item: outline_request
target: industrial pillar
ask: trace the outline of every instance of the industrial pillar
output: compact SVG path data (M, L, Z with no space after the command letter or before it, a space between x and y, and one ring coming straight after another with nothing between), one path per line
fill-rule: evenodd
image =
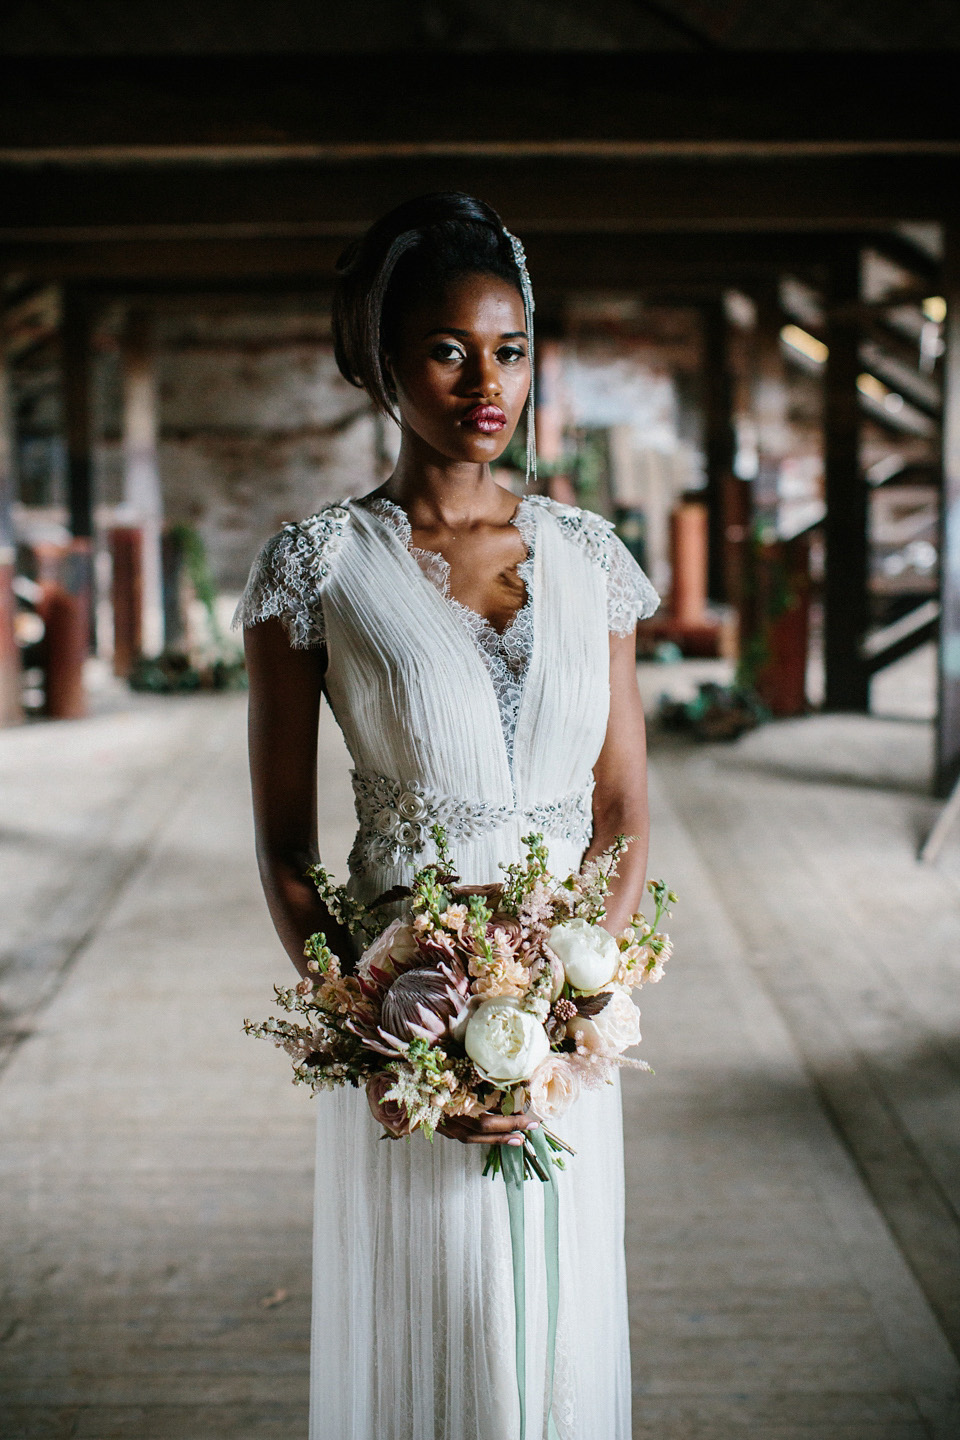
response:
M43 616L47 630L46 713L52 718L77 718L86 712L83 672L91 641L93 602L93 520L90 391L90 369L92 310L90 296L69 286L64 290L61 334L62 356L62 386L66 443L69 522L72 540L63 558L59 577L44 600Z
M22 721L20 662L14 627L16 606L12 587L14 575L15 549L11 510L14 494L12 414L10 404L6 335L0 332L0 726L14 725Z
M771 520L775 518L778 505L780 471L783 462L790 452L792 438L788 418L788 380L781 350L780 331L783 321L776 285L759 283L751 292L756 307L755 360L752 388L752 407L756 423L757 472L754 484L754 497L757 510Z
M160 654L164 646L162 543L163 508L158 456L158 415L152 316L134 309L129 313L122 343L123 381L123 428L124 506L130 523L141 530L142 548L140 560L141 632L143 654L152 657Z
M722 299L718 298L703 306L704 415L709 547L708 589L710 598L718 602L737 603L742 565L743 548L748 537L750 522L750 485L737 479L734 472L736 441L733 419L733 389L729 366L727 320Z
M869 624L868 574L868 484L861 468L859 453L860 423L857 378L860 369L859 358L860 248L850 248L839 254L831 264L826 296L828 353L824 373L825 562L824 609L825 709L866 713L869 707L869 672L860 651Z
M936 795L947 795L960 774L960 228L952 225L947 232L943 291L947 304L943 374L942 479L940 567L941 616L939 646L939 690L934 787Z

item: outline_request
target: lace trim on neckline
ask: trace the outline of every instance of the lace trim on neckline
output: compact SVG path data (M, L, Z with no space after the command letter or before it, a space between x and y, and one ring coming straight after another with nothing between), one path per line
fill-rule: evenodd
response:
M440 553L414 546L409 518L400 506L385 496L361 502L364 508L389 526L415 560L425 576L441 594L472 639L489 674L494 688L509 762L512 768L514 744L523 688L532 658L534 635L533 612L533 577L537 522L527 499L521 499L510 523L517 529L528 553L515 567L526 589L526 600L503 632L498 632L486 617L455 599L450 589L450 565Z

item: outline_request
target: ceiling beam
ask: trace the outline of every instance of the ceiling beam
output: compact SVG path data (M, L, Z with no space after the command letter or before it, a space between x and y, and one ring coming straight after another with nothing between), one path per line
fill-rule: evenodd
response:
M359 233L379 214L410 196L445 189L468 190L495 205L511 225L523 235L584 230L607 234L694 230L883 228L898 220L942 220L960 216L960 154L953 156L834 157L769 161L641 161L440 159L422 158L330 164L303 162L201 168L189 166L92 168L57 165L0 169L0 240L31 242L90 240L314 239Z
M769 282L789 270L817 285L839 251L858 236L819 233L686 233L644 234L534 233L527 244L532 273L540 293L582 288L714 295L719 288ZM37 280L82 282L110 290L143 287L179 291L193 284L210 291L224 286L327 289L333 284L335 262L344 242L342 237L255 239L223 238L200 240L62 240L51 242L0 242L0 273L25 274ZM859 236L862 245L874 242L872 231Z
M433 53L295 57L263 56L6 58L0 62L0 159L28 162L50 157L152 159L187 153L196 159L377 154L469 154L485 146L489 154L608 153L620 146L624 155L825 153L941 153L960 144L960 109L955 102L956 57L948 53L848 54Z

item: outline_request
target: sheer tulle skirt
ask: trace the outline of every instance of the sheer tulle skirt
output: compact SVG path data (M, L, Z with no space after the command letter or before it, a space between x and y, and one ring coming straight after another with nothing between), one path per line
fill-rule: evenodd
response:
M318 1096L310 1440L511 1440L519 1434L511 1255L503 1181L481 1177L486 1147L467 1147L439 1136L432 1144L421 1135L398 1141L382 1139L361 1091L345 1090ZM619 1084L585 1094L555 1128L578 1151L560 1176L561 1288L554 1412L561 1440L630 1440L630 1383L623 1231L623 1152ZM545 1433L544 1396L546 1320L541 1187L535 1180L525 1186L527 1258L527 1409L530 1440Z

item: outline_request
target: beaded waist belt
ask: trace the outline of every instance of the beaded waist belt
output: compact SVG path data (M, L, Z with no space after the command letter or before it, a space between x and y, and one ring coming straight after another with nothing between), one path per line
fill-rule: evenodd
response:
M416 858L435 824L443 825L452 844L469 841L518 819L524 828L586 847L592 834L592 782L549 803L521 808L442 794L417 782L403 782L373 773L352 772L359 831L349 860L353 873L364 873L375 867L396 864L401 857Z

